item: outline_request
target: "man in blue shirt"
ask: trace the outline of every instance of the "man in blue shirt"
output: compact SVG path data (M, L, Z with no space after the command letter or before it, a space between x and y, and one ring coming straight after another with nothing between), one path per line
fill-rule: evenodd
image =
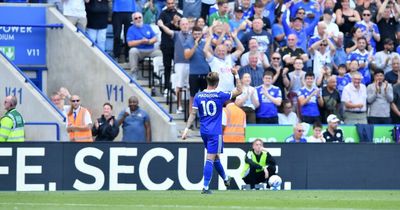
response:
M290 7L291 17L294 17L298 9L302 8L303 9L305 13L305 17L304 20L307 24L311 24L315 19L319 19L320 18L316 15L322 11L320 11L320 7L318 2L313 0L303 0L296 3Z
M305 132L305 129L304 129L302 124L300 123L299 123L295 125L293 129L293 134L286 138L285 142L290 143L305 143L307 142L306 138L303 137L303 133Z
M151 129L150 120L148 114L142 109L137 105L139 104L137 96L133 96L128 99L129 107L122 111L120 113L117 120L120 126L122 123L123 134L122 141L127 142L151 142Z
M282 95L279 87L272 85L273 73L269 71L265 71L263 78L263 84L256 88L257 93L258 97L258 100L260 104L256 111L256 118L257 124L278 124L278 111L277 107L281 105L282 99Z
M367 45L367 39L363 37L359 37L357 41L357 49L349 54L347 60L346 65L347 63L348 68L350 68L350 64L352 60L357 60L359 64L359 70L358 70L361 74L363 78L362 83L366 85L366 86L371 83L371 74L369 68L369 62L372 61L372 57L370 56L370 52L366 49Z
M222 118L223 106L226 101L241 94L242 90L242 87L236 68L232 68L232 72L235 76L236 82L236 88L231 92L227 92L217 91L219 80L218 72L210 72L207 76L207 89L195 95L191 114L188 119L187 126L182 135L182 139L186 139L189 129L196 117L198 111L199 111L200 125L200 132L204 145L207 150L207 155L206 162L204 166L203 176L204 178L204 187L201 194L212 194L208 187L211 180L214 166L226 185L225 186L229 187L231 178L225 175L225 172L220 160L219 154L223 152L222 125Z
M302 121L310 124L314 124L315 122L319 122L321 121L320 117L320 113L318 108L318 104L322 105L323 104L323 100L320 89L314 86L314 74L311 72L307 72L305 76L305 86L301 88L298 94L299 95L298 100L301 107L301 111Z
M127 36L127 42L129 47L132 47L129 51L129 61L131 70L134 77L136 77L137 72L138 68L138 62L146 57L161 57L163 53L159 50L154 48L154 45L157 41L157 36L152 29L150 25L143 23L143 15L139 12L135 12L132 16L133 22L134 24L128 29Z

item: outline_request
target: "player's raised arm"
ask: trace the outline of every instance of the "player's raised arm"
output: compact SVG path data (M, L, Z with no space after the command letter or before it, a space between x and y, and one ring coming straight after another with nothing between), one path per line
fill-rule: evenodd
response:
M196 118L197 110L196 108L192 108L192 112L191 112L187 121L187 123L186 127L183 132L182 134L182 138L184 141L187 137L188 132L190 127L195 119Z
M233 98L241 94L242 92L242 84L238 74L238 69L239 71L240 66L236 66L232 68L232 74L234 75L236 84L236 88L232 91L232 95L231 97Z

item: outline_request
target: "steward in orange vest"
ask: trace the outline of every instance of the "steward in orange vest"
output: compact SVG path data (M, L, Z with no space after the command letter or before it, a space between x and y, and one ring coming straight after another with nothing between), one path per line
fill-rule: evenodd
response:
M244 111L234 103L230 101L223 110L224 112L225 119L223 119L223 123L222 124L224 125L223 132L223 138L224 142L236 142L240 143L244 142L245 136L246 119L246 115Z
M89 111L85 108L80 105L80 101L79 96L75 95L73 95L70 100L71 104L71 108L69 112L67 117L68 119L68 124L67 131L69 134L70 141L75 142L93 142L91 129L92 123Z

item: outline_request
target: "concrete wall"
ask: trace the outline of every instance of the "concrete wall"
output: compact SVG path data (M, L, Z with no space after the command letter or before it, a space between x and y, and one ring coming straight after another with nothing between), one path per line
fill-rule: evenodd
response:
M64 116L55 109L45 97L46 96L40 94L30 83L26 82L26 79L1 53L0 55L0 101L1 99L0 108L0 113L2 117L5 112L3 102L6 95L15 95L18 99L19 103L16 108L22 115L26 123L35 123L39 122L44 123L57 123L59 126L61 140L64 141L68 140L66 131L65 130ZM26 141L55 141L56 137L57 127L54 125L25 125Z
M114 107L114 116L127 107L129 97L134 95L139 98L139 106L146 110L150 116L152 131L152 141L173 141L177 140L176 124L169 121L168 115L164 114L160 108L142 91L134 84L130 82L130 78L120 71L117 66L104 55L99 49L91 46L91 42L80 32L76 32L76 28L54 8L49 7L47 13L47 24L64 23L64 29L48 29L47 34L47 59L48 73L47 90L49 94L63 86L68 88L72 94L76 94L80 96L82 105L91 111L93 120L99 117L102 111L102 104L109 101Z

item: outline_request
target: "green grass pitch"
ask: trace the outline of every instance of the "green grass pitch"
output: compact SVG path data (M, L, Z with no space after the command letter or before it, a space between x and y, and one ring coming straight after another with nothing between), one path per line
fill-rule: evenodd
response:
M0 192L0 210L67 210L107 210L161 209L182 210L186 209L195 210L212 210L247 209L251 210L268 209L376 209L400 209L400 191L389 191L359 190L355 191L345 190L304 190L282 191L213 191L213 195L203 195L198 191L127 191L111 192L107 191L95 192L79 192L75 191L53 192Z

